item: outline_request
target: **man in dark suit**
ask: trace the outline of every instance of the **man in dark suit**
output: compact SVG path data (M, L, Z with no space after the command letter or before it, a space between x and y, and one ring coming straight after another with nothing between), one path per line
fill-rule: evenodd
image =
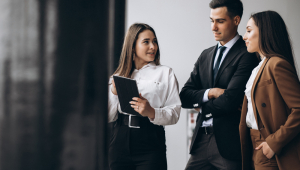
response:
M243 11L243 6L241 0L212 0L210 3L211 12L210 16L211 22L211 26L215 39L218 43L217 45L204 50L196 62L188 80L181 91L180 96L183 108L194 108L199 111L196 123L196 127L191 141L190 152L191 156L186 167L187 170L209 170L213 169L232 170L241 170L241 150L239 134L239 125L241 112L239 108L243 101L245 86L249 78L254 67L258 65L258 60L256 56L247 52L246 46L241 36L236 32L241 19Z

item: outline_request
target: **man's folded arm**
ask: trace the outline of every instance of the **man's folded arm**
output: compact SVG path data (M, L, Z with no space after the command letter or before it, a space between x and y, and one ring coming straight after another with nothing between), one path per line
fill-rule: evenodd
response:
M253 68L255 68L258 62L256 57L252 54L247 53L239 60L241 60L238 65L236 70L228 85L227 89L225 89L224 93L217 98L213 99L210 100L202 105L203 114L207 114L212 113L213 117L226 115L232 113L236 113L231 111L239 110L238 109L243 100L244 92L246 84L252 72Z

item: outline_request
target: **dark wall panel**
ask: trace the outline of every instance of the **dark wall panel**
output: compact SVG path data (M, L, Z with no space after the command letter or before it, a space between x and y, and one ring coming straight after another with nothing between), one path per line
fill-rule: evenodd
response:
M1 0L0 7L0 40L0 139L0 170L32 170L39 169L48 170L65 169L69 170L108 169L107 160L107 146L108 142L107 127L107 83L109 71L113 64L110 59L115 53L110 51L109 42L114 44L124 40L118 40L122 35L114 35L120 32L124 32L124 26L109 24L110 10L114 12L116 16L122 16L124 21L124 15L118 13L108 0L75 0L71 1L63 0ZM122 14L125 10L125 0L118 7ZM110 29L114 30L113 34L109 34Z

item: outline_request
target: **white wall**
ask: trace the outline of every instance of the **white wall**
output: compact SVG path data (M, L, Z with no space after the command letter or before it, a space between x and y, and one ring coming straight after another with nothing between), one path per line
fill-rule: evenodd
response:
M126 30L132 23L139 22L147 23L155 29L159 43L161 54L161 63L173 68L177 77L181 89L188 78L195 62L202 51L207 48L216 44L210 28L210 9L208 5L211 0L127 0L126 23ZM266 10L274 10L281 14L287 25L294 47L295 57L298 62L298 70L300 70L300 48L296 47L300 44L300 36L299 32L300 24L298 21L300 14L300 0L242 0L244 7L244 14L240 26L238 30L239 34L244 35L246 25L251 13ZM176 125L166 126L168 170L183 170L187 162L187 118L186 111L182 109L180 120Z

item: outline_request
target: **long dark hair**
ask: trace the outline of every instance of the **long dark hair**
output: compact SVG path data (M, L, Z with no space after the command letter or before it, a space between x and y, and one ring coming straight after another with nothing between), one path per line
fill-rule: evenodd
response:
M282 58L288 61L294 68L296 70L294 57L293 56L293 51L290 39L285 23L282 18L277 12L273 11L265 11L253 14L252 13L251 17L254 21L259 30L259 48L263 55L267 57L268 58L275 56L281 57Z
M133 49L135 48L136 42L138 38L139 34L145 30L149 30L153 32L153 33L156 38L156 35L154 29L150 26L146 24L142 23L136 23L132 25L131 25L126 34L119 62L119 65L114 74L119 74L117 75L122 76L130 78L133 71L135 67L134 68L133 53ZM157 43L158 48L157 50L154 62L155 62L156 66L160 64L160 54L158 42Z

